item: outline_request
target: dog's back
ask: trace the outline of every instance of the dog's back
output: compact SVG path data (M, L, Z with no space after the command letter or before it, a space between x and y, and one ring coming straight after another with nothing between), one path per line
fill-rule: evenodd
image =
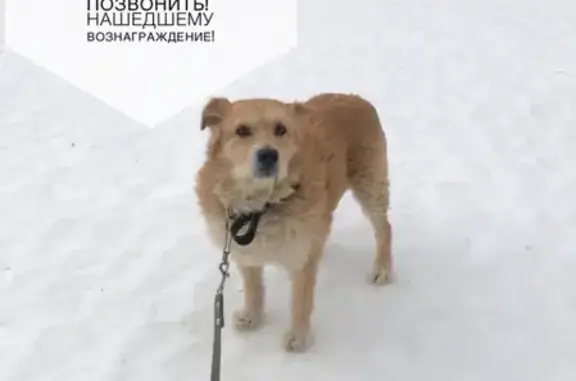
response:
M335 189L333 193L336 197L350 187L359 201L370 197L366 194L388 192L388 182L387 147L386 138L381 125L377 111L371 103L357 95L326 93L310 98L306 103L315 113L322 122L317 124L315 128L320 130L316 132L324 141L325 155L332 157L328 164L329 177L334 183L330 185L344 189ZM341 177L347 184L339 184L343 181L334 181ZM362 205L370 203L366 200Z
M336 94L325 93L311 98L305 103L314 109L323 122L318 125L319 131L328 142L326 155L331 155L332 159L327 161L330 183L326 185L331 200L329 208L335 210L345 189L351 189L355 198L361 206L363 212L369 219L373 226L377 243L377 251L372 278L373 282L384 283L390 281L392 265L391 248L391 227L388 220L389 192L387 149L386 137L382 128L377 111L370 102L356 95Z
M326 121L325 126L331 130L330 133L336 134L347 143L347 147L353 151L377 145L385 144L385 140L383 132L377 112L373 105L362 97L355 95L332 93L325 93L310 98L305 104L315 110L322 115L322 119ZM348 156L354 155L354 152L348 154Z

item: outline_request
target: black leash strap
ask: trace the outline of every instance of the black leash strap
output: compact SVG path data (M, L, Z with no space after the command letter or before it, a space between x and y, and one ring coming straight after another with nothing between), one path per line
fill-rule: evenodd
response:
M228 220L226 226L226 232L225 245L223 251L223 256L219 268L222 278L218 288L216 292L214 304L214 328L213 351L211 373L210 381L220 381L221 357L221 346L222 330L225 324L224 319L224 301L223 292L226 279L229 275L229 259L231 243L231 235Z
M233 216L232 217L232 223L230 231L231 235L235 242L239 245L244 246L248 245L254 240L260 219L270 206L267 202L262 210L255 212L245 213ZM240 235L239 231L248 224L248 227L244 234Z

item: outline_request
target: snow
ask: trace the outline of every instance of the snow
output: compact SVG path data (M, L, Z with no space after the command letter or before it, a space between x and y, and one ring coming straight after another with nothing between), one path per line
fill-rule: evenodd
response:
M222 90L230 98L260 96L303 98L322 91L357 92L376 103L389 137L392 189L392 212L397 282L384 288L374 288L364 281L373 257L372 232L349 195L341 203L320 275L314 319L316 344L307 354L284 354L280 342L288 321L288 283L283 271L272 268L267 271L269 323L260 331L242 335L225 326L222 380L330 380L571 381L576 379L576 170L576 38L576 3L568 0L416 0L403 2L391 0L320 0L300 3L300 47ZM209 245L193 192L194 176L202 161L207 134L199 132L200 105L195 105L151 131L14 54L5 51L0 59L0 381L107 381L208 380L212 340L212 299L218 280L219 249ZM240 282L235 271L226 286L226 314L241 303Z

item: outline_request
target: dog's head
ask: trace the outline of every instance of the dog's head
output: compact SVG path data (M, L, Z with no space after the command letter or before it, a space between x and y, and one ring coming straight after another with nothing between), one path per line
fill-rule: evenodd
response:
M236 180L265 183L271 180L280 181L289 176L290 164L301 148L304 137L303 133L306 129L308 110L302 103L284 103L276 100L266 99L248 99L232 102L224 98L213 98L205 106L202 114L201 129L209 127L211 134L208 153L211 159L225 160L231 169L231 176Z

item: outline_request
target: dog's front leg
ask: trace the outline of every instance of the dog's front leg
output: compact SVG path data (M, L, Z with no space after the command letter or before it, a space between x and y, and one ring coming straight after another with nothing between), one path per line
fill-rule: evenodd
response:
M292 352L303 352L307 350L312 343L311 318L314 306L314 297L318 265L321 255L321 248L315 248L310 254L307 263L302 269L292 272L291 276L292 280L292 298L291 321L291 328L285 333L283 343L286 350Z
M264 296L263 271L262 267L249 267L239 266L239 269L242 276L244 289L244 307L234 313L234 319L235 327L239 330L245 330L258 328L261 325L263 316Z

